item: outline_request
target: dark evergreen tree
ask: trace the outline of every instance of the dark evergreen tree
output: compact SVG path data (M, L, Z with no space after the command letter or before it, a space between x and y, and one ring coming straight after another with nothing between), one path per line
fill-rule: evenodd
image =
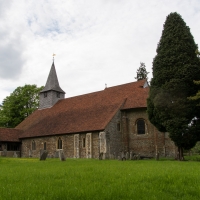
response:
M200 128L198 125L200 116L200 109L196 106L196 102L188 99L189 96L195 95L199 88L199 86L194 84L192 80L199 80L200 74L200 62L196 55L197 44L195 44L194 40L189 28L185 23L180 15L176 13L172 13L167 16L163 29L162 35L157 47L157 54L153 61L153 76L151 83L149 98L147 100L147 109L149 120L162 132L169 132L169 136L175 143L179 151L179 159L183 159L183 149L189 149L194 146L199 138Z
M148 79L148 77L147 76L149 72L147 72L146 68L145 63L141 62L140 65L139 69L137 71L137 77L134 78L138 80Z
M39 104L39 93L42 89L44 87L39 87L39 88L35 85L26 85L22 87L17 87L10 96L7 96L3 101L3 103L0 110L0 127L5 127L12 128L19 124L22 121L34 111L38 108Z

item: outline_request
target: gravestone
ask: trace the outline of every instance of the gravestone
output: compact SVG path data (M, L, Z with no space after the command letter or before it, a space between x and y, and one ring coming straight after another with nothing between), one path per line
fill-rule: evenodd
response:
M156 156L156 160L159 160L159 152L157 152Z
M122 161L126 160L126 158L124 152L122 150L121 155L121 159Z
M40 154L40 162L42 160L46 160L48 153L48 151L44 150L42 150Z
M16 152L16 150L13 155L14 158L17 158L18 156Z
M5 148L2 153L2 156L6 157L7 155L7 150Z
M130 157L129 152L126 152L126 160L129 160Z
M32 150L29 149L29 157L32 157Z
M99 160L102 160L103 158L103 152L99 153Z
M59 154L60 161L66 161L65 155L64 154L62 150L61 151L60 149Z
M132 160L133 158L133 153L134 152L130 151L130 155L129 159Z
M57 151L55 151L54 157L57 158L59 158L59 152Z

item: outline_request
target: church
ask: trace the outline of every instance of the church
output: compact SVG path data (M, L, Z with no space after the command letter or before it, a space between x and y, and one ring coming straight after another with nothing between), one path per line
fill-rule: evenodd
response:
M146 101L148 97L149 87L147 80L141 80L112 87L106 87L104 90L69 98L65 98L65 91L60 87L55 67L54 60L45 86L39 94L39 108L18 125L14 128L0 128L0 156L35 157L39 157L42 150L48 151L48 157L53 158L58 157L59 151L62 151L67 158L92 158L97 159L101 155L103 159L115 159L127 152L146 157L154 157L159 152L160 156L166 157L174 157L176 154L176 147L169 137L167 133L161 133L152 125L148 119L147 112L147 105Z

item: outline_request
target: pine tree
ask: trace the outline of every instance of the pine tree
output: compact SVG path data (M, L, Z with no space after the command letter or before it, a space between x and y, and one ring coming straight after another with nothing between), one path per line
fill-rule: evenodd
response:
M194 146L199 138L200 127L197 126L200 116L200 109L196 107L195 102L188 99L188 97L196 94L199 86L194 84L192 80L199 80L200 74L200 63L195 52L197 48L189 28L185 23L180 15L176 13L172 13L167 16L163 29L162 35L157 47L157 54L153 61L153 77L151 83L149 98L147 100L147 109L149 120L162 132L169 132L169 136L175 143L179 151L179 159L183 158L183 149L189 149Z
M134 78L138 80L148 79L148 77L147 76L149 72L146 71L146 68L145 63L141 62L140 65L139 69L137 71L137 77Z

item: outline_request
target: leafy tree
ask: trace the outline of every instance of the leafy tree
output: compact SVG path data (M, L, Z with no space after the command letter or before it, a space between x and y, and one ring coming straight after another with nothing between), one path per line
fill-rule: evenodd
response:
M176 13L172 13L167 16L163 29L162 35L157 47L157 54L153 61L153 76L150 89L149 97L147 100L147 109L149 120L162 132L169 132L170 137L178 148L179 154L179 159L183 159L183 149L189 149L194 146L199 138L199 133L200 129L199 125L200 111L200 107L196 108L195 101L190 101L187 97L195 95L199 87L198 85L193 84L193 80L198 80L200 76L200 63L195 53L197 47L191 34L189 28L185 23L180 15Z
M39 104L39 91L41 91L43 87L39 87L39 88L35 85L26 85L22 87L17 87L10 96L7 96L3 101L2 106L0 110L0 126L3 127L7 127L12 128L19 124L22 121L34 111L38 108Z
M147 76L149 72L146 71L146 68L145 63L141 62L140 65L139 69L137 69L137 77L134 78L138 80L148 79L148 77Z

